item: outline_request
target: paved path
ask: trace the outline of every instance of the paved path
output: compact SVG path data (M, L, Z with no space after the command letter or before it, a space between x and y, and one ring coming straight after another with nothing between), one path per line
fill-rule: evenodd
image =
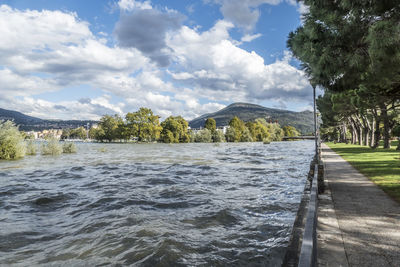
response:
M319 196L320 202L318 213L318 266L392 266L400 267L400 205L389 197L379 188L367 178L361 174L323 143L322 154L325 166L325 180L329 189L325 193Z

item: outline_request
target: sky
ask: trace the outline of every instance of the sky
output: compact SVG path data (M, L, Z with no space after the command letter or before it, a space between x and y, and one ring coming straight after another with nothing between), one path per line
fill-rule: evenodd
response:
M17 111L44 119L99 119L102 115L111 114L123 115L137 110L141 107L147 107L162 118L181 115L189 120L206 113L214 112L234 102L248 102L268 107L299 111L311 109L312 89L305 74L300 68L300 64L291 54L286 45L287 35L301 25L301 15L308 9L293 0L80 0L0 0L0 107Z

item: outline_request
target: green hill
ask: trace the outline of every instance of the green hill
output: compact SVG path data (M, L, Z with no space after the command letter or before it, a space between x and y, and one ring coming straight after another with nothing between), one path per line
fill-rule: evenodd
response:
M19 112L11 110L8 110L0 108L0 120L9 120L14 121L15 124L18 125L20 130L28 131L33 130L56 129L72 128L76 128L82 126L86 127L88 123L90 126L99 122L91 120L45 120L38 118L29 116Z
M313 133L313 112L309 111L296 112L292 111L268 108L258 105L246 103L233 103L225 108L214 113L205 114L189 122L189 126L192 128L198 128L203 127L207 118L215 118L217 126L226 126L235 115L245 122L254 120L258 118L264 118L268 121L277 121L282 126L286 126L288 125L293 126L303 134Z

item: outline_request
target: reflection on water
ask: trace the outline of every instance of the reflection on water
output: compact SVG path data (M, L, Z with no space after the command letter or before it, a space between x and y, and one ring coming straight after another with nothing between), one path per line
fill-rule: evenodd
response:
M11 162L0 161L0 264L38 265L107 265L114 264L148 266L244 266L276 266L281 262L304 186L307 171L313 152L313 141L281 142L264 145L260 143L219 144L145 144L78 144L78 154L65 154L58 157L35 156Z

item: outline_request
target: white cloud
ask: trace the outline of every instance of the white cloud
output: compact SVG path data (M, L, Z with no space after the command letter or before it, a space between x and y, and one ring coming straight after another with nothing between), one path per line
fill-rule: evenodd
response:
M120 0L118 3L119 8L122 10L131 11L137 9L144 10L148 9L152 9L151 3L150 1L146 1L142 2L133 0Z
M184 26L178 34L170 37L167 43L175 52L176 59L180 64L182 71L171 72L171 78L191 86L197 91L201 91L210 99L215 99L227 101L234 99L242 101L260 101L264 99L300 99L309 95L309 84L303 72L290 65L291 55L286 51L283 58L272 64L266 65L263 58L253 51L249 52L236 46L234 42L230 40L228 31L233 25L225 21L219 21L213 28L208 31L200 33L194 30Z
M214 0L214 2L221 5L220 10L224 17L224 19L229 21L233 23L237 26L247 31L251 31L255 26L259 18L260 14L258 7L264 4L277 5L283 1L281 0Z
M241 42L250 42L262 36L262 34L257 34L251 35L247 34L245 35L241 38Z
M148 107L164 118L170 115L182 115L186 118L190 119L208 112L213 112L226 106L218 102L251 101L259 102L266 99L277 99L285 101L291 98L302 99L307 95L308 82L303 72L290 65L291 55L287 54L281 59L267 66L262 57L256 53L247 51L238 47L238 42L231 39L229 32L234 26L233 22L219 20L210 30L202 31L177 24L173 31L161 31L165 35L156 40L163 45L147 54L134 46L110 46L102 39L92 33L87 22L80 20L75 13L45 10L41 11L26 10L22 11L2 5L0 10L0 105L5 108L14 109L44 118L81 119L95 119L104 114L120 114L136 110L141 107ZM38 95L80 85L87 84L94 90L101 91L101 97L90 99L79 99L68 101L47 101L36 96ZM144 8L151 2L119 1L120 8L130 12L148 12L151 8ZM168 59L173 63L166 69L159 68L151 57L158 48L167 50ZM248 34L242 37L242 42L249 42L261 36ZM251 8L267 1L245 1ZM156 11L157 15L169 16L175 12L166 10L166 12ZM114 96L124 99L116 103Z

